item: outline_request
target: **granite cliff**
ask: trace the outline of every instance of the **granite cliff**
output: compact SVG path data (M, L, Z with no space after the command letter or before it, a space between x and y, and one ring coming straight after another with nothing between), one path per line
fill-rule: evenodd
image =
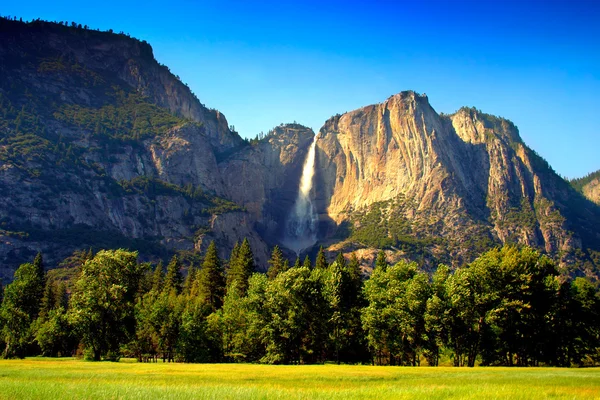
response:
M587 198L600 206L600 169L584 177L571 180L572 186L581 193Z
M285 212L293 192L298 167L314 134L308 129L294 124L277 127L264 140L251 144L229 129L226 119L220 112L206 108L187 87L165 67L157 63L148 44L122 35L40 21L24 23L2 19L0 26L0 275L8 281L19 264L42 250L50 267L77 248L126 247L139 249L143 257L166 257L174 251L194 253L216 239L222 257L227 257L235 242L248 236L260 266L265 266L269 251L265 239L276 235L278 217Z
M183 82L155 60L149 44L123 35L40 21L29 23L0 19L0 254L0 277L9 281L16 266L42 250L51 268L75 249L128 247L139 250L143 259L165 258L175 252L192 257L215 239L223 257L227 257L235 242L249 237L259 267L265 269L270 246L281 243L286 220L297 196L301 170L311 143L316 140L316 167L311 196L319 215L319 242L333 251L355 251L367 266L378 248L385 248L391 261L402 258L415 259L431 270L440 262L456 265L469 261L489 247L510 241L534 246L559 259L571 273L597 275L600 262L600 208L580 194L593 198L598 182L590 181L578 192L521 140L518 130L510 121L485 114L474 108L464 108L451 115L437 114L425 96L410 91L394 95L384 102L330 118L315 137L313 130L297 124L281 124L260 140L246 141L230 128L222 113L204 106Z
M531 245L563 259L564 264L573 261L572 255L579 249L599 249L600 208L585 199L551 169L545 161L523 143L516 128L510 121L483 113L473 108L464 108L451 115L440 115L430 106L427 96L408 91L392 96L383 103L362 108L328 120L318 134L317 202L324 236L341 237L336 232L342 226L349 238L345 243L349 249L383 246L402 250L414 257L415 251L433 260L458 263L468 261L479 251L495 244L513 242Z

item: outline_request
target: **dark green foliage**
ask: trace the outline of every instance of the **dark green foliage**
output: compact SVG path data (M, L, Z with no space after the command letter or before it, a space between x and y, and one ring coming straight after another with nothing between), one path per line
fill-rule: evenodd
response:
M315 263L315 268L318 269L327 269L328 265L327 261L325 256L323 247L321 246L319 249Z
M285 271L286 261L287 261L280 250L279 246L275 246L271 254L271 258L268 262L270 266L267 272L268 279L273 279L280 273Z
M174 255L168 265L166 274L164 278L164 282L163 291L167 293L173 291L176 293L180 293L182 288L183 278L181 270L182 266L177 256L178 255Z
M367 246L381 249L385 248L396 247L414 254L420 254L424 253L426 248L435 244L441 244L443 239L416 233L413 229L412 225L405 216L405 212L408 208L410 204L410 200L405 199L402 195L397 198L387 201L375 202L365 209L354 212L353 217L350 239L357 241Z
M227 286L228 290L235 285L242 295L246 292L248 285L248 279L255 269L254 257L248 240L246 237L237 251L234 258L232 258L227 275Z
M291 269L278 275L266 289L265 294L265 308L266 320L264 328L267 342L266 353L261 361L272 364L311 363L324 361L326 350L328 305L323 295L322 270L299 267Z
M203 263L194 287L192 291L192 295L197 296L201 302L208 306L208 309L213 312L220 308L223 302L223 298L225 294L225 282L224 269L221 261L218 255L215 243L211 242L206 252Z
M100 360L103 356L111 359L118 358L121 345L126 343L135 333L134 304L139 282L144 273L137 261L137 253L120 250L98 252L93 259L85 262L70 301L69 321L82 338L82 342L89 354L89 359Z
M67 302L67 282L40 276L41 260L20 266L13 282L7 286L0 313L1 341L5 357L21 357L29 355L61 356L72 354L80 342L89 358L114 360L123 355L136 357L140 362L153 360L195 362L257 362L283 364L335 362L419 365L424 358L429 365L437 365L442 355L448 354L456 366L492 365L549 366L596 365L600 360L600 300L597 285L582 277L569 281L559 275L555 265L550 259L527 247L506 246L486 252L469 265L454 270L442 264L431 277L413 263L402 262L389 267L381 251L371 277L363 284L359 260L354 253L347 261L341 252L327 268L311 268L300 263L289 269L283 261L283 270L270 279L264 274L248 272L254 267L248 240L232 252L229 287L225 296L224 272L214 242L208 247L199 272L191 263L199 257L172 258L165 277L160 263L151 274L149 263L137 263L137 253L122 250L98 252L92 259L87 252L70 257L67 263L75 270L84 259L70 298ZM187 290L181 290L180 270L188 267ZM281 261L275 249L272 265Z
M28 263L20 266L15 273L13 282L6 287L4 291L4 297L0 311L0 317L2 328L2 339L5 344L5 348L2 353L5 358L18 357L24 357L31 342L33 333L31 327L32 324L38 316L40 308L40 300L43 296L44 288L44 276L40 276L41 258L37 258L37 265Z
M92 133L96 136L102 136L123 141L140 140L162 134L172 128L185 122L183 119L174 116L167 111L153 104L136 93L128 93L115 87L112 103L97 109L84 107L77 105L66 104L59 108L52 116L57 120Z
M378 254L376 259L375 268L383 271L387 271L388 265L385 252L381 249L378 253Z

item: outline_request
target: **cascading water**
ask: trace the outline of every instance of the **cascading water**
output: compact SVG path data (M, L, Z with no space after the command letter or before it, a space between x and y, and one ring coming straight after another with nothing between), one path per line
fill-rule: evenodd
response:
M310 193L312 189L312 182L314 174L314 170L316 146L316 136L310 147L304 164L297 197L296 200L286 224L285 237L283 243L288 248L293 250L299 255L301 251L315 245L317 238L317 225L318 221L315 209L310 197Z

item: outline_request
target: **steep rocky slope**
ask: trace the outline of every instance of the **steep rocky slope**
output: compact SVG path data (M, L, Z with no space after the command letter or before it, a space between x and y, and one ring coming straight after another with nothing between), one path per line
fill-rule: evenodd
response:
M0 279L9 280L16 266L42 250L50 267L76 249L127 247L139 250L143 258L166 258L175 251L189 256L215 239L224 258L236 242L248 236L260 267L265 268L270 246L282 242L284 226L296 198L302 166L315 133L299 124L279 125L261 140L246 141L230 130L224 115L201 104L192 92L164 66L157 63L148 44L122 35L39 21L28 23L0 19L0 254ZM509 241L533 245L560 259L572 272L597 275L600 262L600 208L580 194L593 198L598 181L586 181L577 191L551 170L547 163L521 141L517 128L509 121L466 107L451 115L438 115L425 96L405 91L380 103L328 119L317 136L317 153L312 195L320 219L319 240L333 252L355 250L368 264L379 248L385 248L390 261L408 257L433 270L439 261L456 265L467 262L489 247Z
M517 129L510 121L484 114L475 109L464 108L452 115L438 115L430 105L426 96L410 92L402 92L381 103L331 118L318 133L317 201L324 235L334 236L342 228L350 233L350 245L361 247L385 247L403 249L413 256L417 253L438 261L455 262L468 261L480 250L496 243L517 242L539 247L551 254L563 257L565 262L575 249L599 248L600 237L597 223L600 219L600 209L580 196L537 155L522 142Z
M585 197L599 205L600 205L600 169L584 177L572 180L571 183L573 187L584 195Z
M167 257L172 251L193 251L202 248L215 239L224 258L236 242L248 236L260 266L265 266L269 248L257 228L267 237L274 234L275 218L285 210L289 196L283 195L283 204L277 202L276 194L292 190L289 183L298 179L293 176L313 135L311 131L299 126L281 126L260 142L252 145L229 130L225 117L217 111L205 108L183 83L155 61L149 44L124 36L43 22L23 23L1 19L0 24L0 194L0 274L6 281L19 263L29 259L38 251L43 251L50 267L77 248L128 247L139 249L144 257Z

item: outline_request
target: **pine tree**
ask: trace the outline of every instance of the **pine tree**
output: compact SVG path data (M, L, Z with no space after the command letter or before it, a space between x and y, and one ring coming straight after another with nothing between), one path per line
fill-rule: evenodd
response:
M54 282L48 280L46 283L43 296L41 300L40 313L40 318L45 319L48 314L55 306L55 287Z
M162 261L159 261L159 262L155 268L152 278L152 291L156 293L160 293L162 290L164 281L164 277L163 266Z
M342 270L347 270L347 263L344 256L343 256L342 252L339 252L337 256L335 261Z
M318 253L315 264L315 268L318 269L327 269L328 265L327 261L325 256L323 247L321 246Z
M268 262L270 266L267 273L268 278L272 280L280 273L284 271L284 267L285 259L279 247L280 246L275 246L272 252L271 258Z
M245 238L238 250L237 255L233 258L233 262L230 266L227 276L227 286L229 289L232 285L236 285L242 296L245 295L248 285L248 280L255 268L254 259L252 251L248 240Z
M68 306L67 286L66 286L65 282L60 282L56 288L54 295L54 308L57 309L62 307L62 308L66 310Z
M188 272L183 285L183 293L187 295L189 295L192 290L194 284L198 274L197 271L196 267L192 263L188 269Z
M302 266L300 261L299 257L297 257L295 262L293 268L297 269L301 267Z
M36 270L37 275L41 282L43 282L45 278L45 274L43 261L42 254L38 252L34 260L33 264Z
M312 264L308 255L306 255L306 256L303 263L303 267L305 267L309 269L312 269Z
M384 251L380 250L378 253L375 265L375 269L379 269L383 272L387 271L388 265L388 264L386 260L386 255Z
M228 264L228 269L231 269L232 267L237 261L239 253L239 250L240 246L238 242L236 242L231 252Z
M224 271L221 260L220 261L215 243L211 242L208 248L203 261L202 268L199 272L196 282L196 287L193 291L204 303L210 306L212 312L221 308L225 291L225 282Z
M182 285L183 279L181 272L181 264L177 256L178 255L174 255L169 263L167 267L167 272L165 276L164 289L167 292L174 291L180 294Z

